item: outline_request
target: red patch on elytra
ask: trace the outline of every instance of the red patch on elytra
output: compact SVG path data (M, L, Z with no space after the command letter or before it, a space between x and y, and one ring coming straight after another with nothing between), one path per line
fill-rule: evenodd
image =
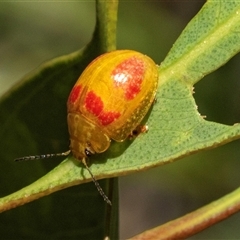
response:
M115 86L123 89L125 97L127 100L131 100L135 98L135 97L141 90L141 85L144 77L145 67L144 62L140 59L134 56L122 62L118 65L116 67L112 72L112 77L114 81Z
M105 126L111 123L117 119L121 116L121 113L117 112L110 111L108 112L103 112L99 115L98 119L100 120L101 124Z
M85 101L85 105L87 110L96 116L97 116L102 112L103 108L103 106L104 106L102 101L100 97L96 95L93 91L91 91L87 93Z
M73 103L75 103L79 96L82 89L82 86L80 85L76 85L78 86L74 86L69 96L68 101L68 102Z
M85 101L85 106L87 110L88 111L98 118L101 124L105 126L111 123L115 120L120 117L121 114L119 112L109 111L104 111L104 106L103 102L100 97L96 95L93 91L91 91L87 93Z

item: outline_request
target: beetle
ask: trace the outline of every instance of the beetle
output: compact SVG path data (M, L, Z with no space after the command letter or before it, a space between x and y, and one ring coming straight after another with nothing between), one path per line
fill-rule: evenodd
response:
M142 120L149 110L155 98L158 84L158 70L157 66L151 58L136 51L130 50L117 50L100 55L91 62L82 73L70 93L67 103L67 118L70 141L69 151L63 153L29 156L15 159L16 161L29 160L59 156L66 156L72 153L72 155L83 163L89 172L98 190L106 202L111 205L110 201L101 188L93 175L86 162L87 158L94 154L105 152L109 147L112 139L120 143L130 136L135 134Z

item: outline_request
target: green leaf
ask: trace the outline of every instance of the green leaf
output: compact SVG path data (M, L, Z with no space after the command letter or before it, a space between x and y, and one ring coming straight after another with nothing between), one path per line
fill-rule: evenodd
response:
M222 65L239 51L240 3L236 1L209 1L185 29L159 68L159 88L157 94L157 101L153 106L151 113L145 119L149 128L149 133L141 134L136 140L128 140L122 143L113 142L109 150L91 158L91 169L94 175L99 179L119 176L161 165L176 160L192 153L221 145L239 138L240 134L240 125L229 126L205 120L199 115L193 95L192 85L198 81L204 76ZM90 49L94 48L94 44L90 44L84 52L76 53L59 62L46 66L33 77L41 80L35 91L33 82L24 80L24 89L31 94L25 98L21 96L26 95L26 91L21 92L21 88L13 91L10 96L4 96L1 103L1 112L0 116L4 118L0 135L5 137L7 143L17 139L20 144L13 143L6 157L10 159L24 154L21 145L29 145L28 154L49 152L47 146L58 151L66 146L64 139L68 139L66 129L64 104L71 85L76 79L80 64L88 62L87 59L92 57ZM40 197L61 189L91 180L87 170L79 166L75 159L69 157L56 168L36 182L20 191L1 199L0 204L3 210L14 204L20 204ZM15 135L8 136L7 129L16 127ZM39 114L39 110L43 109L47 105L44 115ZM47 131L41 130L47 125L51 126ZM37 133L32 130L36 127L42 131ZM38 146L38 142L45 142L45 146ZM48 101L49 96L54 96L53 101ZM31 102L31 106L27 107L27 102ZM98 37L97 31L94 40ZM71 76L65 76L66 72ZM60 121L56 125L56 119ZM32 119L27 118L30 114ZM56 67L56 71L51 71ZM30 174L34 172L29 170Z
M169 77L185 81L188 84L194 84L201 79L207 74L218 68L224 64L239 51L240 47L239 46L240 36L239 32L240 28L240 16L239 1L227 1L223 0L221 1L208 1L197 15L195 16L182 33L165 59L161 67L163 72L162 83L169 79ZM166 75L167 79L164 78Z

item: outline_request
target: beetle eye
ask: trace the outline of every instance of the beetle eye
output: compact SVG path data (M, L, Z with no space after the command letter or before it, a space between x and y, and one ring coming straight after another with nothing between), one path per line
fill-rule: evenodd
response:
M85 149L85 153L87 157L89 157L93 155L94 153L95 155L95 152L92 148L90 143L87 143L87 145Z
M85 149L85 153L87 157L89 157L93 154L87 149Z

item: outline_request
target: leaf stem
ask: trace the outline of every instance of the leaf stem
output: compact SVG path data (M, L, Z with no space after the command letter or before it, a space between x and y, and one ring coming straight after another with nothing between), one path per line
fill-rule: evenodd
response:
M231 193L213 202L195 211L177 219L169 222L165 224L149 230L142 233L131 238L131 240L147 240L156 239L163 240L172 239L170 240L179 239L184 239L193 235L219 222L240 210L240 187Z

